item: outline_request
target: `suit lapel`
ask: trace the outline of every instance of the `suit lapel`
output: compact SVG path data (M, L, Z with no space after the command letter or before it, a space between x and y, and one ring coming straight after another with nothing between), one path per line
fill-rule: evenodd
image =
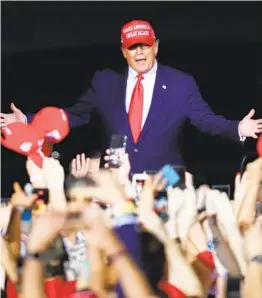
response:
M112 106L113 110L113 114L114 122L116 123L115 127L117 128L117 133L125 135L127 135L128 139L133 140L131 131L129 123L128 116L126 112L126 108L125 103L126 93L127 79L128 73L127 68L125 71L120 74L116 85L115 86L115 99Z
M141 141L152 127L159 122L159 117L163 112L163 108L165 93L165 89L163 88L164 84L164 79L161 70L161 66L162 65L158 64L158 68L157 70L155 82L151 104L147 118L138 141Z

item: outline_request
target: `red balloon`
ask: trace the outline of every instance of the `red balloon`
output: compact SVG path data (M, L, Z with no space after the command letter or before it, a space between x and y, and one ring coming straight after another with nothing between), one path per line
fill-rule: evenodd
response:
M262 134L258 137L257 142L257 147L256 145L257 149L257 152L258 156L262 157Z
M1 129L2 134L1 137L1 144L5 147L13 151L26 156L41 149L44 142L43 135L38 133L38 132L28 125L24 123L13 123Z
M61 142L68 134L70 130L69 122L68 117L65 111L62 109L55 107L50 106L42 109L35 115L30 125L32 127L38 131L42 132L45 136L45 138L48 142L57 143Z

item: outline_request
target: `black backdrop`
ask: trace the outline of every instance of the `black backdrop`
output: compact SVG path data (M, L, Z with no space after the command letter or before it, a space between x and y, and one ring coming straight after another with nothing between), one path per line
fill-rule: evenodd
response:
M220 113L231 119L239 119L254 107L257 111L257 117L262 115L262 72L261 67L262 39L261 24L262 16L260 3L228 3L152 2L107 3L69 2L21 2L3 2L2 10L2 111L8 112L11 100L15 102L23 111L34 112L47 105L68 106L74 103L77 97L86 89L95 70L106 67L120 67L125 65L119 49L119 33L121 25L130 19L139 18L151 20L160 39L159 61L192 74L199 85L203 96L216 113ZM188 164L193 171L206 178L207 183L226 183L231 182L244 154L255 149L255 141L250 140L243 146L199 133L192 126L186 126L182 139L183 150ZM93 117L92 124L73 130L65 141L54 148L60 152L62 162L66 167L76 153L94 151L103 141L97 119ZM2 148L2 196L10 195L13 181L17 179L23 183L27 180L24 164L24 158Z

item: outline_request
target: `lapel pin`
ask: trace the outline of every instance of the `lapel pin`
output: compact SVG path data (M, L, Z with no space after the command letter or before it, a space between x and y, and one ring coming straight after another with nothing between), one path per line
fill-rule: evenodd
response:
M162 85L162 88L165 89L166 89L166 85Z

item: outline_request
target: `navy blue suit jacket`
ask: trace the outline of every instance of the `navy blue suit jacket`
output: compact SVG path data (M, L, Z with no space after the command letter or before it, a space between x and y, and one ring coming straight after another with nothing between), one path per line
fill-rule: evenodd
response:
M140 172L144 170L158 170L165 164L169 163L179 165L183 165L183 159L178 144L178 138L182 126L187 119L201 131L215 135L219 135L223 137L227 137L236 141L239 140L238 131L238 125L239 121L231 121L219 115L215 115L208 105L202 98L198 88L193 77L189 75L170 67L158 64L158 66L152 101L148 116L142 130L138 143L134 144L131 133L128 117L125 106L125 97L127 78L127 72L121 74L108 69L96 72L92 80L92 85L77 101L72 107L65 109L68 113L71 127L76 127L88 123L90 119L92 111L96 109L102 117L108 136L114 133L121 134L128 135L127 150L130 156L130 160L133 173ZM28 121L30 121L30 115L28 115Z

